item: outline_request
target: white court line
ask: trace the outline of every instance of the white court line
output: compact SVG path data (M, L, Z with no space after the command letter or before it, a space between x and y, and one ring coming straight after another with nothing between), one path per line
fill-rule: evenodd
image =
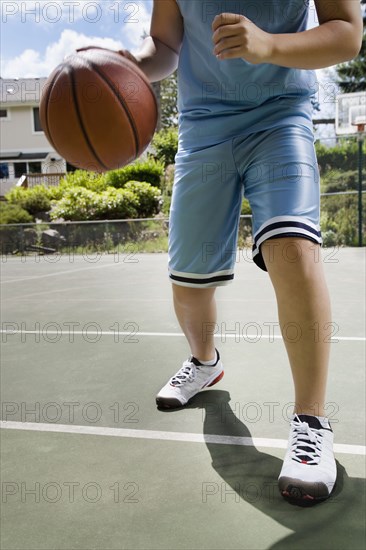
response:
M59 271L55 273L46 274L42 275L32 276L21 278L1 281L0 284L10 284L18 282L22 282L26 281L35 280L52 277L56 277L60 275L77 273L79 272L105 268L118 266L121 267L122 262L116 263L105 264L97 266L91 266L83 268L80 268L72 270L63 271Z
M130 337L132 342L132 338L136 339L139 337L184 337L184 333L152 332L137 332L133 331L127 332L109 331L81 330L63 329L60 325L60 330L49 330L47 328L36 330L8 329L1 329L0 334L12 336L21 335L28 335L58 336L61 338L63 336L86 336L89 338L93 336L100 337L105 336L126 337ZM223 342L227 339L238 339L259 340L263 339L268 340L282 340L282 335L266 334L238 334L220 334L214 334L214 338L221 338ZM335 337L330 339L331 342L344 341L358 341L362 342L366 341L366 337ZM2 325L6 325L5 320Z
M54 424L5 421L0 421L0 428L5 429L42 432L63 433L83 435L94 435L125 438L188 442L250 446L279 449L287 449L287 441L279 439L257 438L219 435L161 431L127 429L103 427L91 426L81 426ZM334 449L335 453L358 455L366 456L366 447L359 445L335 444Z

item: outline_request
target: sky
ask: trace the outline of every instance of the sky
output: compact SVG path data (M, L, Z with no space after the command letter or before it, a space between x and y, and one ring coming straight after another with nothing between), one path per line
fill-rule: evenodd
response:
M76 48L89 45L95 45L113 49L125 48L135 52L138 48L144 31L149 32L152 4L152 0L19 0L1 0L0 6L1 14L1 77L6 78L20 78L48 76L64 57L72 53Z

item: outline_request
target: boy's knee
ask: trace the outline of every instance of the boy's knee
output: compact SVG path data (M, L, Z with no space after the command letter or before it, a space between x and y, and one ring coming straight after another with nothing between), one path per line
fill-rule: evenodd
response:
M284 276L291 273L296 273L298 276L311 277L318 271L319 266L322 266L319 244L308 239L300 237L285 237L276 239L269 239L262 244L262 252L267 269L270 274L274 272L279 272Z

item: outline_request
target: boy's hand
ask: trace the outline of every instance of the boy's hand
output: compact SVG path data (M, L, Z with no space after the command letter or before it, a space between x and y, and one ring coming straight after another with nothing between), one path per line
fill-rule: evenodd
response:
M122 49L124 50L119 50L118 53L124 57L125 57L137 65L139 65L139 60L128 50Z
M218 59L222 60L226 59L241 58L253 64L266 63L270 62L272 50L272 35L260 29L253 23L243 15L228 13L223 13L215 17L212 27L213 33L214 53Z

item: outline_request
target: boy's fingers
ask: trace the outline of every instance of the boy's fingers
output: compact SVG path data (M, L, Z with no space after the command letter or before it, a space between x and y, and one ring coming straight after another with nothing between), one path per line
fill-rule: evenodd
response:
M240 48L241 45L240 40L238 37L231 37L220 41L220 43L215 46L214 50L214 54L217 55L221 54L228 50L235 48Z
M226 25L228 26L223 26L219 27L216 31L214 31L212 39L215 44L216 44L220 41L231 36L235 36L237 33L237 27L234 25Z
M246 20L246 19L243 15L231 13L220 13L222 14L216 16L213 21L212 28L213 32L214 32L221 26L228 25L232 25L237 23L242 19Z
M227 49L218 54L215 54L221 59L231 59L238 58L242 56L240 47L235 47Z

